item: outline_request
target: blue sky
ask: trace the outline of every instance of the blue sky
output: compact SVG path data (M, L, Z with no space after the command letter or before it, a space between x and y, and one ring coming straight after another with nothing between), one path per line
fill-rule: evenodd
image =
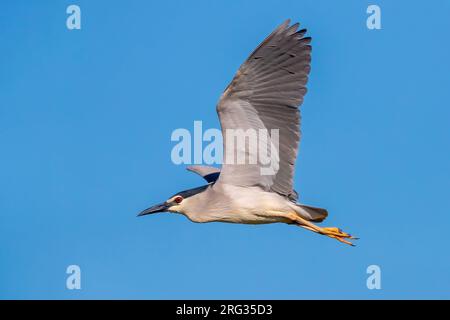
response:
M0 298L44 299L117 298L450 298L450 262L448 230L450 223L450 114L448 18L449 1L415 4L409 1L197 1L19 1L2 3L0 21ZM169 153L174 145L169 139L174 128L192 129L194 120L202 120L204 129L219 127L214 104L239 66L259 42L287 17L300 22L313 39L312 71L303 108L303 135L296 173L296 187L304 203L328 208L330 215L325 225L339 226L361 237L355 249L299 228L285 225L252 226L224 224L193 224L182 216L165 214L136 218L137 212L177 192L203 183L199 177L172 163ZM66 268L73 263L82 267L81 290L66 290ZM66 7L72 3L81 6L82 30L66 29ZM366 29L367 5L378 4L382 11L382 30ZM366 268L376 263L382 270L382 290L368 290Z

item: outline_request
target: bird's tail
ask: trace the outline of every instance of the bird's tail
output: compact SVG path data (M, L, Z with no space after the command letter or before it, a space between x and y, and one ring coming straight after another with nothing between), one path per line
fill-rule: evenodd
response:
M303 217L303 218L313 222L321 222L326 219L328 215L328 211L326 209L309 206L300 204L297 204L297 213Z

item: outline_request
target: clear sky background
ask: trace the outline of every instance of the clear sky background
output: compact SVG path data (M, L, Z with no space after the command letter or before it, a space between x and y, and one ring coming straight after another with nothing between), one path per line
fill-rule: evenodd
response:
M409 1L261 1L21 1L2 1L0 15L0 298L368 298L450 298L450 89L449 1L438 0L421 4ZM174 128L192 129L194 120L202 120L204 129L220 127L214 105L239 66L257 44L287 17L300 22L313 39L312 71L302 112L303 132L295 184L303 203L328 208L330 215L325 225L340 227L361 237L355 249L291 225L248 226L214 223L197 225L178 215L164 214L135 218L138 211L164 200L177 191L204 184L201 178L172 163L169 153L175 144L169 140ZM66 29L66 7L72 3L81 6L82 30ZM82 290L66 290L66 268L73 263L81 267ZM378 4L382 11L382 30L366 29L367 5ZM368 290L366 268L374 263L382 269L382 290Z

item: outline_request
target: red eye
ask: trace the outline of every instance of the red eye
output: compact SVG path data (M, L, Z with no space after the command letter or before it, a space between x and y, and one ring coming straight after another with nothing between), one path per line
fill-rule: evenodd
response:
M179 204L180 203L182 202L183 198L181 196L177 196L174 200L175 202Z

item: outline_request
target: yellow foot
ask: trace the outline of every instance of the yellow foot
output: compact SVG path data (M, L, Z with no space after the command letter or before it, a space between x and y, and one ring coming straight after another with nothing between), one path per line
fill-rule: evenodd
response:
M356 240L359 238L354 237L338 228L334 227L326 227L324 228L320 228L318 232L319 233L335 239L341 242L349 245L354 246L354 244L347 240L345 239L351 239Z

